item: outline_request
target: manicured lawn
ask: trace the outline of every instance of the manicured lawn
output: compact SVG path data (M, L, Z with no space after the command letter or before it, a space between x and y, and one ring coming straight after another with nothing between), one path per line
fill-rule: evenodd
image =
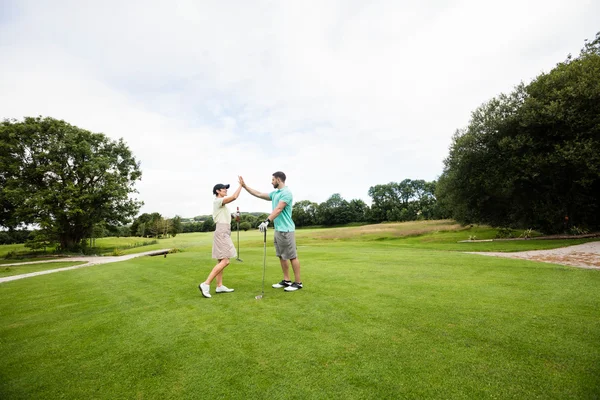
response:
M10 266L4 265L0 265L0 278L10 276L18 275L47 270L73 266L78 265L84 264L86 262L53 262L51 263L41 263L21 265L14 265Z
M300 230L297 235L305 288L293 294L269 288L282 277L269 234L265 296L258 302L254 297L261 292L263 246L259 232L243 232L241 242L243 263L232 261L225 273L224 284L237 290L232 294L219 294L205 300L197 288L215 263L210 258L210 234L177 235L172 244L185 252L69 271L0 284L0 398L15 399L47 398L94 399L136 398L147 399L216 398L239 399L284 399L459 398L541 399L596 398L600 397L600 272L548 264L463 254L453 238L443 241L444 232L401 238L386 232L378 238L346 234L344 239L318 237L324 230ZM474 243L467 243L464 251L473 251Z

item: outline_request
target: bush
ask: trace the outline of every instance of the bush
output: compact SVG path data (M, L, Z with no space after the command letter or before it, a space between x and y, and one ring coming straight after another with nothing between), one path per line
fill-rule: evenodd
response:
M577 226L573 226L569 231L570 234L573 235L581 235L588 234L589 232L589 231L583 228L581 228Z
M514 236L512 231L510 228L502 227L504 228L499 228L496 234L496 238L513 238Z
M521 238L530 239L532 237L533 231L532 229L526 229L520 236Z

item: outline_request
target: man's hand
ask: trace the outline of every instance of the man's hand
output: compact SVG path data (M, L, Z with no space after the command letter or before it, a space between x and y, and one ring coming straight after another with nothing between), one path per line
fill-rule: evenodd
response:
M243 179L243 177L239 176L238 177L238 181L241 186L245 189L246 189L246 185Z
M265 232L267 231L267 227L268 227L270 221L268 219L266 220L260 224L258 228L259 228L260 232L264 233Z

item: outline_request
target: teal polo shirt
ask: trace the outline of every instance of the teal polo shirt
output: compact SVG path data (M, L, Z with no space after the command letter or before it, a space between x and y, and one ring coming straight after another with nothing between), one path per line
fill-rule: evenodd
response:
M295 225L292 218L293 197L291 192L286 185L285 187L274 191L268 194L272 201L272 209L275 209L281 200L286 203L285 207L279 215L274 221L274 226L276 231L285 232L291 232L295 231Z

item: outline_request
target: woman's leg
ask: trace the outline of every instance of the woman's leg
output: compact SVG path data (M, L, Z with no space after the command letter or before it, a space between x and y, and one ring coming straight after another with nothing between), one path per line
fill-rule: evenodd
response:
M203 282L209 285L210 285L214 278L217 277L217 286L221 286L222 284L222 275L223 269L228 266L230 262L228 258L224 258L224 259L219 260L218 264L214 267L208 276L205 282Z

